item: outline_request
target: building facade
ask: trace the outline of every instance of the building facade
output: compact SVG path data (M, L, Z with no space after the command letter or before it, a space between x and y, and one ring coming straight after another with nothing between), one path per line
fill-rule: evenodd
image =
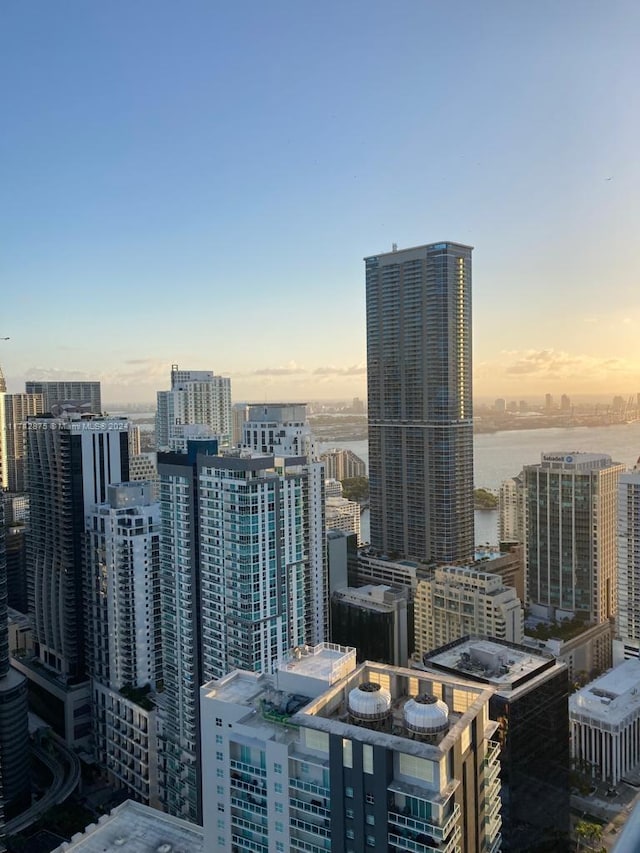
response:
M496 727L487 712L492 689L465 680L367 662L356 668L355 650L324 643L284 660L274 677L238 671L203 686L201 693L203 750L207 757L204 776L205 846L208 850L252 849L271 853L379 850L391 851L458 850L491 853L500 850L499 747L490 739Z
M182 439L179 428L188 425L201 425L209 428L211 435L217 437L220 446L228 446L231 442L232 427L231 412L231 387L229 378L216 375L211 371L180 370L177 364L171 367L171 390L157 392L156 438L157 447L164 450L173 448L173 441Z
M498 721L497 739L500 744L500 776L502 784L502 850L506 853L521 853L532 850L551 850L555 853L569 853L573 848L570 843L568 676L566 666L545 653L534 653L530 648L484 637L470 636L424 655L424 665L427 670L452 674L494 687L494 692L489 702L490 717Z
M542 454L541 464L525 466L524 471L527 511L527 542L528 604L533 614L544 618L559 619L577 617L594 624L605 621L616 614L617 582L617 517L618 481L625 468L604 454L554 452Z
M578 766L583 768L593 776L614 786L640 762L640 661L636 658L630 658L569 697L569 713L571 728L571 743L572 757Z
M341 530L348 533L354 533L357 538L358 545L362 545L361 532L361 508L358 502L349 500L342 497L326 497L326 530Z
M428 562L447 563L470 559L474 548L472 370L471 289L471 247L445 242L403 250L366 258L367 352L371 534L372 548L390 556L411 557Z
M524 636L524 609L513 588L505 586L501 578L497 575L467 567L449 567L437 567L430 576L419 580L415 597L414 619L415 623L415 653L422 657L425 653L471 634L481 634L514 643L521 643Z
M617 601L616 628L616 658L618 662L633 657L640 658L640 469L637 465L633 471L621 474L619 482L618 501L618 523L617 527L618 545Z
M408 636L409 632L408 609L408 591L404 588L394 588L383 585L369 585L356 588L347 587L333 592L331 598L331 642L356 648L358 662L369 660L399 666L408 666Z
M526 526L525 514L526 506L523 479L520 475L504 480L500 486L498 500L499 518L498 531L500 543L506 541L520 543L524 542Z
M324 463L326 477L340 481L347 479L358 477L365 477L367 473L366 463L351 450L335 448L335 449L323 452L320 456L320 460Z
M78 418L39 418L29 422L26 447L26 472L30 505L30 516L27 545L27 563L29 612L33 619L36 653L42 664L71 683L86 678L84 587L84 524L91 507L105 501L109 484L128 480L128 421L124 419Z
M42 394L43 413L58 416L68 412L78 412L88 414L102 414L101 390L100 381L26 381L25 386L27 394Z
M191 441L186 454L159 454L159 468L162 522L161 573L163 636L172 638L164 656L165 687L161 713L164 741L161 785L166 810L196 821L201 820L200 761L198 688L206 679L220 677L238 666L255 671L271 671L286 649L310 643L317 621L313 566L326 564L323 535L321 556L313 554L315 540L310 519L316 508L320 515L313 520L313 529L323 524L322 503L309 500L319 463L309 463L305 456L281 457L248 450L218 457L215 450Z
M25 436L28 418L43 414L43 398L41 394L12 394L0 392L0 487L14 493L23 492L25 488L24 469L24 458Z
M162 653L159 576L160 506L154 502L150 484L129 483L108 486L106 502L95 507L87 517L86 599L88 614L87 648L89 673L92 678L94 722L94 755L113 782L127 789L131 796L146 803L158 804L156 725L154 696L156 687L162 678Z

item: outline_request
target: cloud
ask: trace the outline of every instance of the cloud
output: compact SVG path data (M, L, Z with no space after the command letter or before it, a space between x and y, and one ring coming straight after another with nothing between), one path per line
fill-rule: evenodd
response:
M292 361L288 365L279 367L270 367L264 368L254 371L252 375L259 376L286 376L307 373L306 369L298 365Z
M97 373L91 374L78 370L63 369L52 367L45 368L41 367L29 367L25 372L25 376L28 380L43 381L64 381L69 380L88 381L101 379Z
M522 353L514 352L503 353L503 355L517 358L512 363L505 366L505 373L512 376L522 376L538 378L564 378L592 376L604 374L629 372L631 366L626 360L617 358L603 358L579 354L573 355L564 351L546 349L544 350L529 350Z
M317 376L354 376L366 374L366 365L359 364L343 367L329 366L317 367L312 373Z

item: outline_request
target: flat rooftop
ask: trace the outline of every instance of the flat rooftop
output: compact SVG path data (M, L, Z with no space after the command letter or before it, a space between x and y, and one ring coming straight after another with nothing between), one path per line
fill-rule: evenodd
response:
M559 668L565 665L559 663L549 654L537 653L526 647L484 638L467 637L424 656L424 663L427 667L432 665L436 668L451 672L456 672L495 686L499 692L512 691L552 668Z
M572 719L584 717L614 725L622 723L627 717L637 716L640 711L640 660L633 658L622 663L584 687L569 698L569 712Z
M203 828L160 812L147 806L128 800L116 808L108 815L101 817L97 824L91 824L84 833L73 836L71 842L65 842L53 851L53 853L120 853L189 853L205 853Z

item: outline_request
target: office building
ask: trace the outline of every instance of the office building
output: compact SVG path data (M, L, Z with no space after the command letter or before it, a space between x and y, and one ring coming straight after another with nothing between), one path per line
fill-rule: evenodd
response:
M325 473L323 464L319 461L315 444L307 418L307 405L298 403L290 404L271 403L248 405L247 420L244 427L243 446L255 452L275 455L279 457L306 457L304 503L306 512L305 523L309 540L308 555L309 560L305 610L307 620L305 631L308 643L316 644L325 640L328 635L328 595L325 539L326 535L325 512Z
M341 530L349 533L353 533L357 536L358 545L362 545L361 534L361 508L358 502L349 500L342 497L326 497L326 530Z
M101 414L102 410L100 381L74 381L63 380L59 381L26 381L25 386L27 394L42 394L43 412L57 417L66 413Z
M617 537L618 550L617 601L615 655L616 662L640 656L640 468L637 464L633 471L621 474L619 481Z
M499 747L490 739L496 728L488 709L492 688L462 678L370 663L356 666L355 651L328 643L293 652L272 675L235 671L202 687L201 696L204 765L205 841L206 850L252 849L271 853L381 850L397 853L403 850L471 851L485 853L500 850Z
M10 817L30 804L31 798L30 747L28 727L27 683L25 678L10 665L9 648L5 548L4 504L0 500L0 816Z
M156 439L157 447L161 449L182 449L181 445L176 448L175 441L180 442L183 437L180 427L187 425L198 425L209 428L211 435L216 437L220 446L228 446L231 441L232 424L231 417L231 387L229 378L215 375L212 371L181 370L174 364L171 368L171 390L157 392Z
M41 394L25 394L20 393L12 394L0 392L0 488L13 492L23 492L25 487L24 472L24 454L26 423L28 418L43 414L43 399Z
M317 623L312 565L326 565L323 536L321 542L322 556L315 555L310 519L315 513L313 528L323 524L322 504L310 500L315 469L305 456L279 457L247 450L235 455L217 456L214 450L190 441L187 454L159 453L162 525L161 572L163 635L172 639L164 657L165 689L162 699L165 741L162 775L165 809L193 820L201 820L197 689L204 681L238 668L269 672L289 647L308 644ZM329 605L322 603L323 614Z
M524 605L526 598L525 569L525 546L519 542L505 541L500 540L498 552L492 548L486 551L482 549L476 549L475 559L470 567L500 576L505 586L514 588L517 596Z
M331 593L331 642L356 648L358 662L369 660L399 666L408 666L408 644L409 627L408 616L408 589L383 585L368 585L356 588L346 587Z
M351 450L335 448L320 454L320 460L325 464L325 477L340 481L357 477L365 477L367 474L366 463Z
M523 474L526 493L527 531L528 604L533 615L550 619L579 618L591 623L604 622L615 614L617 590L617 515L618 481L625 468L604 454L555 452L542 454L541 464L525 466Z
M636 657L625 661L569 697L569 714L571 729L571 745L572 757L578 765L588 770L593 777L614 786L640 762L640 662Z
M92 679L94 722L94 755L99 765L105 769L111 782L127 789L132 797L151 804L158 804L156 726L154 692L162 677L162 651L160 609L159 547L160 541L160 509L153 499L150 483L128 483L108 486L106 502L94 507L87 517L87 564L86 568L87 644L88 669Z
M129 472L129 478L131 482L150 482L152 489L152 496L154 501L159 500L159 480L157 466L157 453L148 452L150 453L142 453L130 457Z
M500 723L497 738L501 745L500 774L502 785L502 851L513 853L540 849L563 853L569 853L569 756L568 687L567 667L548 654L534 652L528 647L471 635L425 655L423 661L427 671L453 675L492 687L494 692L489 701L489 716Z
M438 563L450 563L470 559L474 548L472 370L471 289L471 247L445 242L392 252L366 258L367 350L371 545L380 553Z
M472 634L481 634L514 643L521 643L524 636L524 609L513 588L505 586L500 576L471 567L459 567L449 566L435 568L431 574L418 580L414 609L415 637L415 652L420 656L446 644Z

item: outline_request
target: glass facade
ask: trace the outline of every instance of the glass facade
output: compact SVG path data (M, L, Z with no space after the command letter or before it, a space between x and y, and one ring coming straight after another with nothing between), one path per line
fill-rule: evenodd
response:
M378 551L432 561L447 562L465 559L472 555L474 542L471 323L471 248L451 243L409 249L366 259L368 391L371 543Z

